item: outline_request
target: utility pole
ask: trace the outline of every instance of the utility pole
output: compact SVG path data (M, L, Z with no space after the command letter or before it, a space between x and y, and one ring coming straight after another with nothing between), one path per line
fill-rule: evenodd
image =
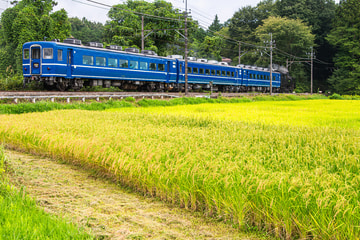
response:
M188 95L188 39L187 22L187 13L188 15L187 8L187 0L185 0L185 23L184 21L185 29L185 52L184 56L185 60L185 96Z
M313 60L314 56L313 47L311 47L311 56L310 54L311 58L311 94L313 94Z
M141 31L141 40L142 38L141 47L142 52L144 49L144 38L145 40L144 35L144 16L142 16L142 20Z
M272 64L273 66L272 62L273 48L273 46L272 33L270 33L270 95L272 95L272 70L273 72Z
M240 66L241 62L241 42L239 42L239 62L238 60Z

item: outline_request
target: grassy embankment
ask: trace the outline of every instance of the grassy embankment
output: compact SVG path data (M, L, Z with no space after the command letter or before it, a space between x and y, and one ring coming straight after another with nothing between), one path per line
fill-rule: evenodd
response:
M360 235L359 224L360 211L359 207L360 177L359 172L360 140L359 101L323 100L310 101L250 102L231 104L211 104L150 108L126 108L103 112L71 110L0 116L0 137L8 144L35 153L47 155L98 170L138 190L237 224L241 228L260 229L284 238L356 239Z
M258 101L291 101L298 100L321 99L327 99L327 97L322 95L276 95L272 96L264 95L254 96L236 98L219 98L215 99L205 98L186 98L186 97L167 100L147 99L142 99L138 101L132 97L128 97L121 101L113 100L102 102L97 102L93 101L88 103L81 103L77 102L68 104L46 101L42 101L35 103L3 104L0 104L0 114L19 114L33 112L44 112L53 110L70 109L75 109L95 111L117 108L136 107L170 106L185 105L190 105L208 103L236 103Z

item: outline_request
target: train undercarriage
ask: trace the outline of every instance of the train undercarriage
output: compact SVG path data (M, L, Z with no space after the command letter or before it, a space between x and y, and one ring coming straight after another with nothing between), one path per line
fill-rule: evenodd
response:
M85 87L97 87L97 86L105 88L116 87L122 90L129 91L139 91L158 92L171 91L178 92L186 90L184 84L170 83L165 83L142 81L115 80L83 79L69 79L58 77L46 77L34 76L30 78L24 78L24 86L30 82L35 81L39 83L43 83L45 89L50 90L54 90L65 91L70 90L77 91ZM270 87L252 86L241 86L221 85L199 84L188 84L188 91L202 91L225 92L270 92ZM273 92L279 92L280 88L273 88Z

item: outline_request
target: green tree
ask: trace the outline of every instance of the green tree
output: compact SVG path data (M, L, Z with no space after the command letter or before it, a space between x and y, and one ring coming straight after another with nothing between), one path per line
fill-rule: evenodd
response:
M116 5L111 8L108 15L111 20L105 24L105 37L107 42L114 44L125 46L135 46L140 48L141 44L141 17L139 13L145 14L144 19L144 30L155 30L145 39L145 47L148 48L158 49L160 55L172 54L168 51L171 47L168 46L176 43L181 44L180 36L175 30L159 30L162 29L179 29L184 27L183 22L171 19L179 19L179 10L173 8L172 4L162 0L158 0L151 3L142 0L140 1L129 0L125 3ZM164 19L149 16L147 15L159 16ZM146 31L147 35L150 31Z
M357 0L345 0L341 1L336 11L336 16L333 23L334 24L334 28L326 39L337 48L337 53L335 57L335 63L336 69L329 80L333 91L342 94L360 94L360 2Z
M248 6L242 8L235 12L233 16L227 23L228 28L227 32L229 37L238 41L253 44L257 44L257 39L255 33L256 28L261 25L262 25L264 20L266 19L272 14L274 5L273 0L267 0L265 1L261 1L258 5L254 7ZM241 45L241 51L243 55L241 63L253 64L257 58L254 47L247 45ZM233 62L238 62L239 50L238 44L228 42L222 54L233 59Z
M209 26L208 31L210 35L213 35L214 32L216 32L220 31L223 26L220 22L219 18L218 20L218 16L216 13L215 18L212 24Z
M326 62L332 62L335 52L335 50L326 39L326 37L330 32L332 28L331 22L334 19L336 6L334 0L277 0L274 9L275 14L281 17L286 17L292 19L300 19L312 28L312 33L315 34L315 44L314 48L316 53L316 57ZM315 61L314 74L316 81L314 82L315 88L327 89L328 87L327 79L330 75L331 71L329 71L326 65L318 64Z
M83 43L94 42L102 42L104 37L103 38L104 30L104 25L101 23L94 22L90 21L85 18L80 19L76 17L74 18L70 18L69 20L71 24L71 35L75 38L82 40Z
M21 72L22 66L22 45L26 42L43 40L44 38L49 39L57 38L62 40L70 35L70 22L69 24L66 11L63 9L50 14L50 13L57 2L50 0L25 0L18 2L14 2L15 6L4 11L1 16L1 25L2 27L0 32L1 38L1 51L6 55L0 65L0 72L4 74L10 65L16 72Z
M224 45L224 40L220 37L216 36L210 37L212 36L206 36L204 40L200 45L199 50L199 56L201 57L215 59L219 61L221 61L221 57L220 53L222 48Z
M276 43L276 48L280 51L276 51L280 54L274 54L274 63L281 65L285 65L286 59L288 56L283 54L284 52L296 56L304 56L304 58L312 45L313 47L315 36L311 32L311 28L306 25L305 23L298 19L297 20L278 17L270 17L264 21L264 23L256 29L255 33L261 42L265 42L270 40L269 33L272 33L273 39ZM303 65L298 64L294 64L290 70L290 75L296 79L296 86L303 91L308 91L310 85L308 82L309 78ZM269 61L268 56L264 55L257 60L258 65L268 65Z

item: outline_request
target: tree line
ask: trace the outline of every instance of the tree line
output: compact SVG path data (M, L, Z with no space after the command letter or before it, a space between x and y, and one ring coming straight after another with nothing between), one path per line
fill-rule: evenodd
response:
M314 63L314 90L329 91L344 94L360 94L360 2L356 0L341 0L338 5L332 0L264 0L255 6L246 6L235 11L232 17L224 23L220 23L217 14L210 27L204 27L189 16L189 56L219 60L225 57L232 59L232 65L241 64L269 67L269 50L270 32L274 41L274 58L273 62L278 65L287 67L298 92L310 92L310 72L309 55L312 47L316 56ZM0 23L0 75L4 76L22 72L22 45L26 42L32 41L58 39L63 40L68 37L80 38L84 43L95 41L108 45L113 44L125 47L134 47L141 48L141 30L143 24L145 31L145 49L153 50L164 56L175 54L184 55L184 14L169 3L163 0L148 2L140 0L132 0L113 6L108 13L109 20L104 24L90 21L85 18L69 18L65 9L53 12L53 8L57 3L53 0L23 0L13 2L13 6L2 12ZM140 14L144 16L144 23Z

